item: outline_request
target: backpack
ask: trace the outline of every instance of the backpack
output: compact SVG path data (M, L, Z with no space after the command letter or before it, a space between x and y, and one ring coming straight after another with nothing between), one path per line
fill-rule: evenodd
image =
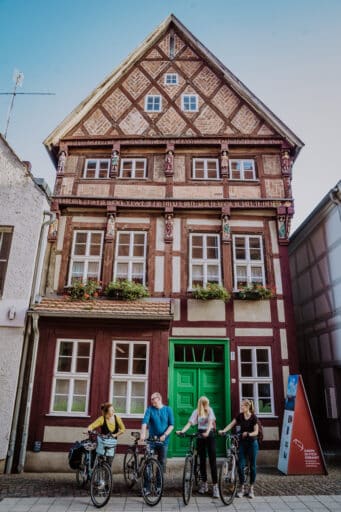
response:
M68 456L68 460L70 468L75 470L80 468L82 461L83 455L85 451L83 445L78 441L77 440L71 448L70 448Z

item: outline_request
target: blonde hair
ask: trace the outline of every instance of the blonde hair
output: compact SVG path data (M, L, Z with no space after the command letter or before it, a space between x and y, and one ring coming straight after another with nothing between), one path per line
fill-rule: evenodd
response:
M255 411L254 404L253 400L249 399L243 399L242 402L242 404L245 404L248 408L251 414L254 414Z
M201 396L198 401L197 409L198 413L198 416L204 416L204 417L209 415L209 399L205 396Z

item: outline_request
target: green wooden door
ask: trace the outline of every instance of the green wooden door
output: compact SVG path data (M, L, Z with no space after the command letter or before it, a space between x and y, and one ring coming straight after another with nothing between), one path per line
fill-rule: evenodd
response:
M227 340L184 340L174 340L170 348L169 391L170 404L173 408L175 419L175 430L181 429L187 422L192 412L197 406L198 398L204 395L208 397L217 419L217 428L223 428L229 420L230 414L229 353ZM173 435L170 443L169 456L184 456L188 442ZM219 455L223 453L223 443L218 440L217 446Z

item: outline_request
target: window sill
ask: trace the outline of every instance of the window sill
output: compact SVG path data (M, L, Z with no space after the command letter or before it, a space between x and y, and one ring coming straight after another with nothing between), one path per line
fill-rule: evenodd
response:
M44 415L47 417L65 417L84 418L91 418L91 416L87 414L83 413L63 413L51 412Z

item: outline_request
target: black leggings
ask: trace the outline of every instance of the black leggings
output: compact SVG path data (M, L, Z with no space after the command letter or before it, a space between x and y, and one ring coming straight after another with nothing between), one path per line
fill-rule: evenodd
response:
M207 481L206 460L206 449L207 449L211 471L212 481L213 485L217 483L217 476L216 453L216 441L213 433L205 438L197 438L197 446L200 463L200 472L202 480L205 482Z

